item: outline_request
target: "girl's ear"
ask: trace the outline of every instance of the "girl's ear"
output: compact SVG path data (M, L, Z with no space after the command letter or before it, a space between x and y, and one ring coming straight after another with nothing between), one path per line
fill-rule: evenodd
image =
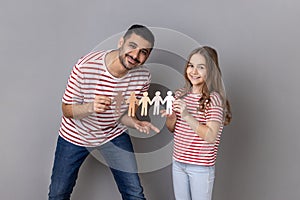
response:
M119 40L118 44L118 48L120 48L124 43L124 38L122 36Z

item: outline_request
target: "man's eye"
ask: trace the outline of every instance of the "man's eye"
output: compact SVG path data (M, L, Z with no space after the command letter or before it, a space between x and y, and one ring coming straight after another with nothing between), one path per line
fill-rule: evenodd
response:
M135 45L131 44L129 44L129 47L133 49L137 48L136 47Z
M143 50L140 52L144 55L147 55L149 53L145 50Z

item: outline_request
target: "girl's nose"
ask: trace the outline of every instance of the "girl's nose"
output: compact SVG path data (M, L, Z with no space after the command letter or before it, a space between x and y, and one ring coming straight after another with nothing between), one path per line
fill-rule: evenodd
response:
M197 67L194 67L192 70L193 75L194 74L198 74L198 70Z

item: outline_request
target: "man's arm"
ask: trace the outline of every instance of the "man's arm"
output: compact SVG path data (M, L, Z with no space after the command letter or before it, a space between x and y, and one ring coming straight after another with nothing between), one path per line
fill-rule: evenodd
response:
M86 117L90 115L95 112L97 113L101 113L106 111L109 107L111 104L111 99L108 97L100 95L96 95L94 101L89 103L79 104L67 104L63 103L62 106L62 110L63 114L66 118L81 119Z

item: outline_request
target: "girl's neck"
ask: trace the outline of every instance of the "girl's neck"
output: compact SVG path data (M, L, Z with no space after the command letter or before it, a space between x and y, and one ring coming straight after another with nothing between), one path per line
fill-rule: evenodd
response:
M191 88L191 93L196 94L202 94L202 86L195 86L197 87L193 86Z

